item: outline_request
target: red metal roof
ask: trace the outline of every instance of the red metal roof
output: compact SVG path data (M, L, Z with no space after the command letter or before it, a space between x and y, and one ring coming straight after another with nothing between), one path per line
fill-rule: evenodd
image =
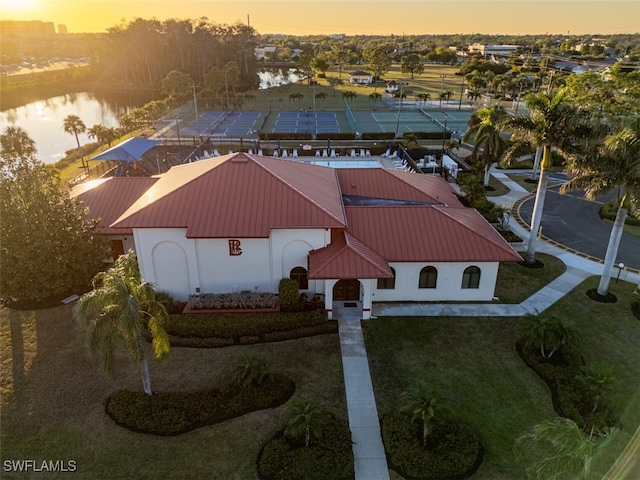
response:
M382 168L345 168L336 170L340 183L341 190L344 195L349 195L430 203L439 203L451 207L462 207L454 189L441 177L430 176Z
M186 228L188 238L223 238L227 237L260 238L269 237L271 228L344 228L346 223L335 169L268 157L254 156L243 153L237 153L221 157L173 167L114 223L119 227L154 228Z
M373 278L389 278L393 276L385 259L345 231L328 246L317 250L311 251L309 255L309 279L322 279Z
M426 206L375 206L371 207L345 207L348 223L348 231L388 261L405 262L466 262L521 261L521 257L477 211L473 209Z
M89 210L89 217L93 219L100 219L99 232L105 235L125 235L133 233L131 227L116 228L109 226L140 197L147 190L158 181L158 177L113 177L97 180L84 183L77 186L71 191L70 195L81 200Z

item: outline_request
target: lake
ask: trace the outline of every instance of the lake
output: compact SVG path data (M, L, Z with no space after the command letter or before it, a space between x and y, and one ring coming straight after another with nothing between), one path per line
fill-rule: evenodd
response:
M142 106L147 102L153 99L149 93L119 93L106 97L87 92L70 93L37 101L15 108L0 112L0 132L4 132L8 126L18 126L24 129L35 142L37 150L37 158L46 163L54 163L64 157L66 151L77 147L75 136L64 132L63 125L64 119L69 115L76 115L82 120L88 129L94 125L99 124L109 127L118 127L118 117L133 108ZM85 134L77 135L81 145L94 141Z

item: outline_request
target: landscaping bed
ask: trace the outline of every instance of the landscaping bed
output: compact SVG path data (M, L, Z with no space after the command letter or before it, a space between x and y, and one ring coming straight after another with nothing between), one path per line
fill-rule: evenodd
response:
M225 313L211 313L195 315L185 314L175 314L170 316L166 329L171 337L171 345L178 346L200 348L211 348L235 345L247 345L266 342L273 342L317 335L338 333L337 322L329 322L325 310L316 310L307 312Z
M110 396L106 404L106 413L119 425L135 432L165 436L178 435L205 425L214 424L258 410L276 407L283 404L293 395L295 388L293 381L284 375L273 374L259 385L251 384L240 385L230 382L218 389L187 392L159 392L149 396L141 392L121 390Z
M549 386L554 409L558 415L575 421L577 425L588 431L593 427L597 430L603 430L616 424L617 416L610 405L606 401L602 400L597 410L592 413L593 397L578 379L584 365L584 360L577 349L564 348L549 359L542 359L538 348L529 347L518 342L515 347L522 360Z
M354 478L354 461L350 429L345 421L331 415L323 426L321 433L317 439L307 447L292 441L285 436L283 431L279 432L263 446L257 458L257 467L258 475L261 480L350 480Z
M421 426L412 420L411 414L396 412L383 417L381 423L383 440L390 468L397 472L408 480L436 480L469 478L481 466L484 448L477 436L469 426L458 422L435 419L425 448L421 440Z

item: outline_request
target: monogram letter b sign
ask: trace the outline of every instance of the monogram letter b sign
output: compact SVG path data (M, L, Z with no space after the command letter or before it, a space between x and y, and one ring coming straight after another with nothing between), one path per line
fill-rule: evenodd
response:
M229 246L229 255L232 256L238 256L242 254L241 244L240 240L234 239L230 239L228 240Z

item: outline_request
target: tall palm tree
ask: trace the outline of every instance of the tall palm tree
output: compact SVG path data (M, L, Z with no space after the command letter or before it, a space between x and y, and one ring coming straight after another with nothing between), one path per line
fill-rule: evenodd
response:
M411 413L414 420L419 420L422 424L422 444L426 447L428 435L431 433L431 424L436 415L436 406L440 401L440 395L437 389L423 381L416 383L401 394L401 398L402 402L401 411L407 412Z
M567 91L563 89L554 95L545 93L529 94L525 101L530 114L510 117L505 121L504 128L512 133L513 145L505 154L505 162L512 161L514 157L513 152L521 152L523 143L528 144L532 150L540 148L542 152L541 172L539 177L531 223L528 245L525 261L530 264L535 263L535 248L537 233L540 226L548 182L548 171L551 166L551 153L552 149L560 156L569 161L579 149L582 144L578 141L584 133L585 118L579 110L567 100Z
M507 116L505 109L499 104L495 104L490 107L481 109L477 111L472 115L475 119L470 118L469 123L469 128L464 137L464 141L468 141L473 136L475 143L472 153L473 159L481 162L484 168L484 179L483 184L485 188L489 186L490 175L489 171L492 164L498 161L507 148L507 143L501 134L500 126L504 121Z
M284 413L283 418L285 425L285 435L291 438L296 439L304 438L304 446L308 447L313 437L317 437L326 421L327 416L327 412L323 406L318 402L306 396L299 396L290 401Z
M594 404L592 409L592 413L596 411L603 395L611 391L619 377L619 371L614 365L607 363L597 363L584 366L578 378L594 396Z
M605 258L603 272L596 292L602 296L606 296L613 271L614 264L628 211L636 213L640 211L640 127L636 121L635 126L628 126L615 133L609 135L605 140L603 145L591 156L582 156L574 158L567 166L571 176L570 180L562 187L561 192L583 189L588 199L594 199L596 195L609 192L616 191L618 211L611 232Z
M6 169L15 170L15 166L19 164L24 164L33 159L37 151L34 141L24 129L20 127L8 126L0 136L0 172Z
M150 333L153 353L156 359L162 359L168 355L170 348L168 335L164 328L168 316L164 306L155 298L155 292L150 284L141 281L136 257L131 250L117 259L115 266L104 272L97 274L92 281L94 289L81 297L74 309L74 316L86 330L89 349L92 354L99 356L101 366L107 374L113 375L115 350L119 343L124 343L133 361L140 366L144 390L147 395L152 395L147 358L145 352L146 339L145 334Z
M105 140L106 127L100 124L95 124L87 130L87 134L89 138L94 139L102 146Z
M375 111L378 101L382 98L382 94L378 92L374 92L370 94L369 93L369 98L372 100L373 104L373 108Z
M617 431L615 427L601 435L596 434L592 431L586 434L574 421L564 418L545 422L534 426L532 430L518 438L514 445L514 452L517 459L522 460L532 460L531 464L527 469L527 473L535 480L587 479L591 473L593 461L611 441Z
M74 134L76 139L78 149L80 149L80 145L79 141L78 134L82 133L86 131L86 127L84 123L78 116L74 115L68 115L64 120L63 126L65 133ZM82 164L83 168L85 167L84 156L82 158Z

